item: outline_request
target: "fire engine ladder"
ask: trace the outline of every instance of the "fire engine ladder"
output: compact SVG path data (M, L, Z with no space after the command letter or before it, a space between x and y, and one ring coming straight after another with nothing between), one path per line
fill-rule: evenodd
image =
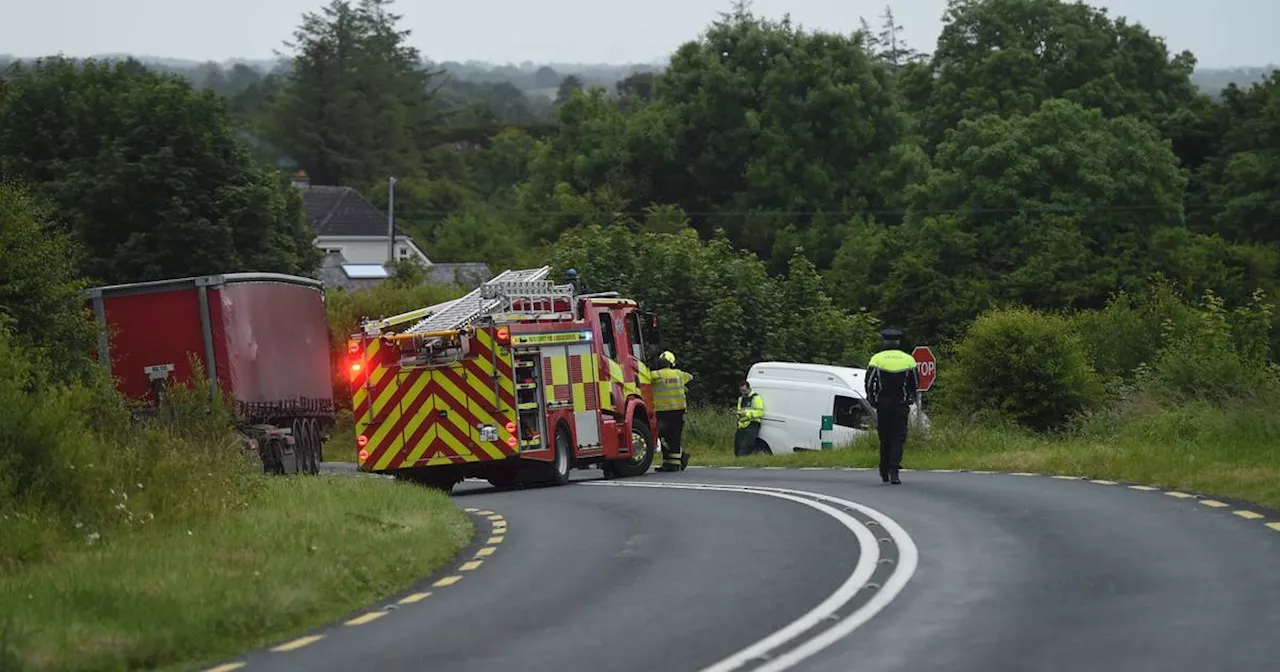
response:
M515 270L505 271L471 292L451 303L441 307L439 311L412 325L405 333L418 333L456 329L464 327L481 317L502 308L509 308L512 301L503 293L509 289L523 288L527 285L552 285L543 279L550 273L550 267L545 266L537 269Z

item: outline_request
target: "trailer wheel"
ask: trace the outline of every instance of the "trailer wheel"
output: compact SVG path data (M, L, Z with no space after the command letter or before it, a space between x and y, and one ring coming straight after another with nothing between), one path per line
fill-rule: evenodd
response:
M283 456L282 442L274 439L269 441L265 447L261 448L261 455L263 463L264 473L275 475L283 475L285 471Z
M295 418L290 425L291 431L294 438L294 456L298 474L305 474L310 472L309 456L310 452L309 438L307 428L305 421Z
M606 476L613 477L633 477L645 474L650 468L655 457L654 443L651 430L645 421L638 418L633 423L631 440L633 455L630 459L612 461L605 464Z
M322 430L319 421L315 419L310 419L308 423L310 427L310 436L312 448L312 474L319 474L320 470L319 464L323 459L323 443Z

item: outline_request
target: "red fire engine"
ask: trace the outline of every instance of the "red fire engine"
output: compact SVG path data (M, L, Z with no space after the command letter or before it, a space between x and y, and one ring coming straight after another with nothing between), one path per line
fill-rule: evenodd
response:
M545 279L551 269L506 271L460 299L366 324L348 343L359 471L385 473L448 491L465 477L480 477L499 487L521 484L564 484L572 468L601 467L609 477L629 477L646 473L654 460L656 427L650 375L644 359L657 348L656 319L616 293L577 294L572 284L557 285ZM396 332L395 326L413 322L408 328Z

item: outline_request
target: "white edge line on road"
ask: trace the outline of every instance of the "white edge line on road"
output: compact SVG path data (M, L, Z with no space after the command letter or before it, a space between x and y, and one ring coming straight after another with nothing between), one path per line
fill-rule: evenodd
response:
M796 638L836 612L862 589L874 573L880 555L878 539L861 522L844 512L815 500L819 500L855 509L876 520L894 538L899 550L899 560L892 575L870 600L821 634L763 667L757 668L757 672L784 670L819 652L869 620L892 601L912 576L918 562L918 552L910 537L896 522L874 509L843 499L801 490L755 486L685 483L590 482L602 486L706 490L764 495L794 501L818 510L834 518L855 534L860 547L859 558L849 578L826 599L807 613L774 633L719 662L705 668L699 672L729 672L756 660L771 650Z

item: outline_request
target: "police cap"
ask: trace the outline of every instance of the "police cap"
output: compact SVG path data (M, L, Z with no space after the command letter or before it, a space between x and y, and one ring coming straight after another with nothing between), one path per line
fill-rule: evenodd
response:
M903 332L900 330L892 328L886 328L879 332L882 338L886 341L901 341L903 337Z

